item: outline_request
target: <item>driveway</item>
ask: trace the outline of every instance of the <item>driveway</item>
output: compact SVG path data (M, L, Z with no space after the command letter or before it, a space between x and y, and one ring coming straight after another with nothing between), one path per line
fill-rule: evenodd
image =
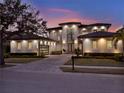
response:
M40 60L30 63L18 65L14 67L8 68L5 69L10 70L16 71L27 72L39 72L42 73L40 72L49 73L59 73L57 74L61 73L62 73L62 72L59 67L62 65L71 58L71 54L64 54L62 55L51 55L47 58Z

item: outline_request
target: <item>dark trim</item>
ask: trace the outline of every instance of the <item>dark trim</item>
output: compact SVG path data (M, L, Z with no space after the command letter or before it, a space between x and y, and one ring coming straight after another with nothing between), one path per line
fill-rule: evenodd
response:
M63 28L61 27L54 27L52 28L48 28L47 31L56 30L61 30Z
M97 38L108 37L112 37L117 33L111 32L104 32L100 31L98 32L94 32L87 34L78 36L78 38Z
M70 25L74 24L81 25L81 22L64 22L66 23L61 23L58 25Z

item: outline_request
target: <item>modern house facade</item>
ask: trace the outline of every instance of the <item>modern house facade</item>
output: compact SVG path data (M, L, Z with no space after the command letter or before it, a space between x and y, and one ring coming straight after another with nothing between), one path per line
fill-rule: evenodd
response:
M120 40L117 45L118 45L117 49L115 49L113 42L113 36L117 33L108 32L109 27L110 29L111 24L105 23L98 23L86 25L84 25L79 22L66 22L68 23L63 23L59 24L59 27L51 28L48 29L49 33L49 36L51 39L58 40L61 47L57 48L60 50L66 50L66 53L74 53L75 49L79 48L83 54L86 53L121 53L122 50L121 45L122 47L122 43Z
M33 35L28 34L24 35L16 36L11 37L10 45L11 47L11 53L37 53L37 55L39 55L44 52L44 54L46 50L47 53L46 54L51 54L52 51L61 51L64 53L74 53L75 51L75 49L80 49L82 53L82 54L89 53L121 53L122 49L122 41L118 41L117 44L117 48L115 49L113 42L113 36L117 33L112 32L108 32L109 27L110 29L111 24L105 23L98 23L85 25L80 22L67 22L65 23L60 23L58 27L50 28L48 28L46 32L47 36L38 36L33 34Z

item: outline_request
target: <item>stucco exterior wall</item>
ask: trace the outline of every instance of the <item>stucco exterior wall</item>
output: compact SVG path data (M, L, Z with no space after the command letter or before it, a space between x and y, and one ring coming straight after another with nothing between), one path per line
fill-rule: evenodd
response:
M10 43L10 52L13 53L37 53L37 55L39 50L38 47L38 40L31 40L33 41L23 40L20 41L16 40L12 40ZM56 42L43 41L41 42L40 40L41 45L49 45L49 53L53 52L51 51L56 51L57 47L56 46ZM30 49L29 46L29 41L31 44ZM19 43L21 44L18 44Z
M93 42L92 44L93 40L91 39L87 38L83 40L83 52L86 53L122 53L122 41L118 41L117 46L117 50L114 46L114 45L113 43L111 48L109 48L107 47L107 43L108 39L104 38L99 38L97 41L97 47L95 50L93 47ZM109 38L109 40L110 40L110 39ZM111 38L111 40L112 40L112 39Z

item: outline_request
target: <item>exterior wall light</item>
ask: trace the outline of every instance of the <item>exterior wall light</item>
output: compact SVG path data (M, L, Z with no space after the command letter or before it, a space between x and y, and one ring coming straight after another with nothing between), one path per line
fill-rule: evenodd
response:
M78 40L75 40L74 43L77 44L78 44Z
M59 30L60 33L62 33L62 30Z
M44 41L44 44L47 45L47 41Z
M37 40L33 40L33 41L35 44L39 42Z
M51 31L54 33L55 33L55 30Z
M41 46L43 43L43 41L40 41Z
M102 31L103 30L107 28L105 26L101 26Z
M77 28L77 26L76 25L72 25L72 28Z
M86 31L86 28L83 28L82 31Z
M13 40L12 39L11 44L15 44L17 42Z
M97 30L98 28L96 25L94 28L93 26L93 30Z
M64 39L62 43L65 44L66 44L66 41Z
M65 25L64 28L68 28L68 25Z

